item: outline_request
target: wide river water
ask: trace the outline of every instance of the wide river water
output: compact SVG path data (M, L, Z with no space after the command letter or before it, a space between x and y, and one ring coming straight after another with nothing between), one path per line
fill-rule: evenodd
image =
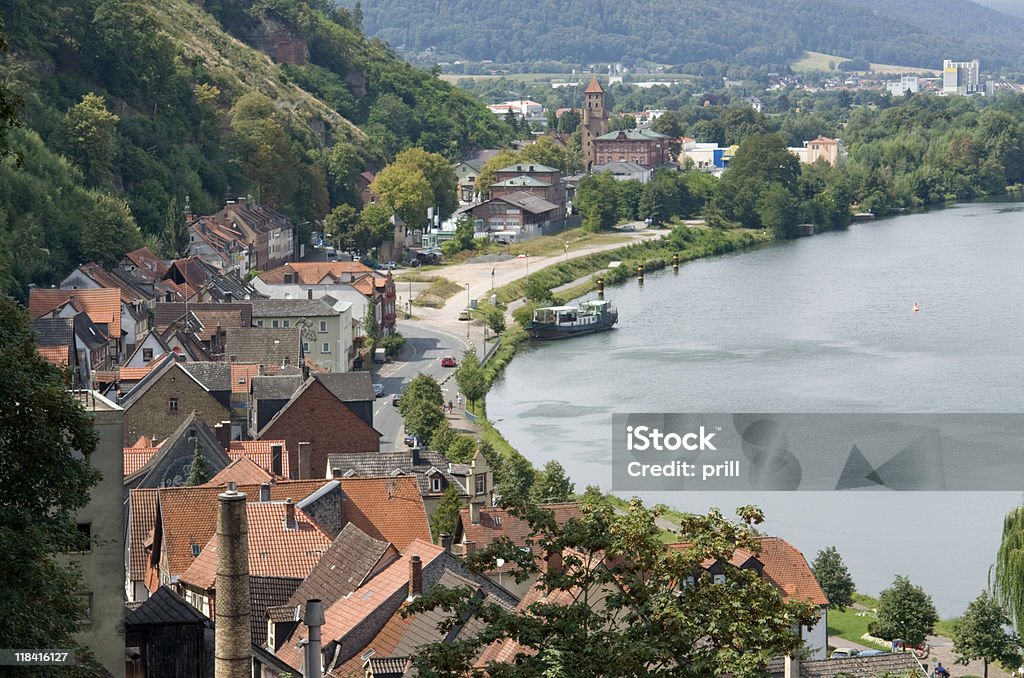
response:
M981 202L853 225L847 230L773 245L751 252L701 260L649 275L642 287L634 281L607 290L621 317L616 330L566 341L533 344L517 355L488 396L488 414L509 441L539 467L552 458L563 463L580 492L588 483L610 489L611 414L622 412L1024 412L1024 202ZM788 539L810 559L824 546L836 545L862 593L876 594L903 573L931 594L942 616L958 615L986 585L1007 510L1021 503L1021 492L681 492L643 493L641 498L691 512L716 506L731 514L737 505L754 503L767 512L766 532Z

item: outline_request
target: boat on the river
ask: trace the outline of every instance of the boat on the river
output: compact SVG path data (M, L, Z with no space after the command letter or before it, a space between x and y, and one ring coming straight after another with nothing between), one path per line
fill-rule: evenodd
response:
M610 329L616 324L618 317L617 310L607 300L593 300L582 302L576 306L562 306L538 308L534 310L533 320L525 326L529 336L536 339L559 339L602 331Z

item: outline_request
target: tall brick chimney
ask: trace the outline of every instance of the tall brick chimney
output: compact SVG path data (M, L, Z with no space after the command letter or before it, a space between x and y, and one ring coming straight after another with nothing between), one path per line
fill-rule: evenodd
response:
M423 591L423 579L421 558L417 555L413 555L410 559L410 564L408 599L411 600L421 596Z
M250 678L252 670L250 617L251 609L249 584L246 495L236 490L234 483L229 483L226 492L218 495L219 509L217 527L217 566L216 575L217 609L215 628L215 678Z
M291 530L297 529L297 525L295 515L295 508L293 500L291 498L287 498L285 502L285 514L283 520L283 525L284 529Z

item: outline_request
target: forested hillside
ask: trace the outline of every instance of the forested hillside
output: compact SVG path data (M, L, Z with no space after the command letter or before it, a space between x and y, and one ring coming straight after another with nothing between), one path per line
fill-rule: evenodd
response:
M367 32L413 52L435 47L438 53L473 60L491 59L502 63L550 60L578 64L601 62L688 64L711 60L754 65L783 65L808 50L877 62L939 67L943 58L981 58L988 67L1018 67L1022 53L1019 36L1024 30L1024 20L1007 17L972 2L905 0L880 3L868 0L549 0L363 0L360 4Z
M9 48L0 59L0 78L10 98L21 100L17 112L23 127L7 134L11 152L0 165L0 285L22 297L27 283L50 284L87 259L111 261L144 241L168 256L182 253L182 218L186 195L197 214L218 210L227 196L250 194L290 215L307 230L336 205L355 202L358 172L382 167L403 149L416 144L454 159L473 149L501 144L512 132L472 97L395 58L384 45L363 37L356 16L318 0L282 0L192 3L182 0L0 0L0 9ZM272 52L284 44L291 52L274 54L294 63L279 63L253 46Z

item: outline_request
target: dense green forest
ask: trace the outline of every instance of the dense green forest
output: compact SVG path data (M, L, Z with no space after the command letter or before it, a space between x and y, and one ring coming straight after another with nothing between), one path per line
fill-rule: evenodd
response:
M186 195L195 213L213 213L228 196L251 194L286 213L307 230L335 206L355 203L359 172L378 169L413 144L455 160L473 149L504 144L514 133L471 96L396 58L382 43L363 37L357 16L319 0L263 0L256 2L206 2L204 8L183 0L63 0L0 0L0 10L9 47L0 60L0 79L23 127L8 134L9 154L0 165L0 286L23 298L27 283L52 284L77 264L92 259L110 262L144 242L168 256L181 254L181 221ZM306 62L281 65L249 44L292 42Z
M712 60L740 64L783 66L808 50L877 62L939 68L944 58L981 58L986 68L1020 68L1021 48L1019 37L1024 31L1024 19L1012 18L972 2L955 0L894 0L883 4L867 0L652 0L500 0L365 0L360 3L367 32L414 53L433 48L437 54L476 61L488 59L501 63L552 60L579 65L614 62L630 65L648 62L682 65Z

